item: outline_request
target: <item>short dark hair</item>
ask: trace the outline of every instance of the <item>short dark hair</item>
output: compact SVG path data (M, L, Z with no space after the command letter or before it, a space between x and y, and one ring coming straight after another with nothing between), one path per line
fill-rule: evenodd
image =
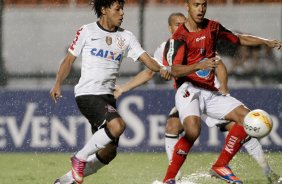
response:
M178 12L174 13L171 13L168 18L168 25L171 26L172 20L173 17L177 16L181 17L185 17L186 16L182 13Z
M109 8L116 2L117 2L122 5L126 4L125 3L125 0L90 0L90 5L92 5L92 8L99 19L102 15L102 10L103 6L105 8Z

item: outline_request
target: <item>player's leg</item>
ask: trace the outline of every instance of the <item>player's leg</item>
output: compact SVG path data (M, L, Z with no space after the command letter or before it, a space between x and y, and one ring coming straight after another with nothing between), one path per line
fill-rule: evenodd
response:
M116 141L116 140L121 133L119 134L113 135L111 130L115 130L114 131L118 129L118 131L123 132L123 128L121 124L123 124L123 121L119 118L115 118L115 119L110 121L107 125L111 125L105 127L93 134L93 135L84 147L75 155L71 158L72 164L72 172L73 178L77 181L75 182L81 183L83 180L83 173L89 156L94 154L98 151L104 149L107 144L112 141ZM119 127L115 127L116 124ZM111 127L113 128L108 128Z
M116 141L123 132L125 128L125 124L123 120L120 118L116 118L107 122L105 128L103 128L94 133L90 139L86 144L75 156L77 158L81 160L87 160L88 156L92 155L93 154L97 151L104 148L107 144L113 141Z
M110 144L106 145L106 147L105 148L100 150L95 154L92 155L88 157L86 166L84 172L84 177L88 176L95 173L103 167L107 165L116 157L117 153L117 143L115 143L111 142Z
M270 166L263 151L262 146L258 140L258 139L249 137L251 138L249 138L246 139L243 145L247 151L249 155L253 157L261 168L262 168L264 175L266 176L270 183L277 183L280 178L280 176L273 171ZM233 122L231 122L227 124L224 124L224 127L221 127L220 130L222 131L227 130L225 131L229 131L235 123Z
M88 95L84 96L80 96L76 98L77 104L81 112L89 121L91 123L92 131L96 131L81 150L75 155L71 158L72 164L72 174L77 183L82 183L83 179L83 174L87 159L91 155L102 149L111 142L116 142L121 134L122 134L125 128L125 123L117 112L115 108L116 108L116 102L113 95Z
M175 177L178 172L183 164L190 150L193 145L195 140L197 139L200 134L201 127L200 120L200 105L199 98L192 93L188 92L186 88L182 85L178 90L176 94L176 106L179 112L180 119L183 124L185 135L179 139L174 148L171 161L167 169L166 174L163 180L165 184L175 183Z
M239 178L238 178L234 175L232 171L228 166L226 166L217 168L212 167L210 171L211 175L227 181L231 183L242 183ZM202 120L206 123L208 127L213 128L211 127L217 126L220 130L221 131L228 131L225 129L225 125L226 127L231 124L230 123L230 122L225 120L221 120L213 118L210 117L205 114L202 114L201 117ZM231 125L230 128L232 127Z
M233 110L225 116L225 119L230 120L232 120L240 123L235 123L230 130L226 138L225 144L221 153L218 159L214 165L213 167L223 167L227 166L230 161L233 157L238 151L241 147L244 140L247 136L246 132L245 132L243 127L242 124L244 120L245 115L250 111L242 105L240 105Z
M232 171L229 167L228 165L230 161L239 150L241 148L242 144L247 137L247 135L242 125L243 124L235 123L230 130L225 140L225 143L223 148L218 158L218 159L212 167L211 169L211 173L212 175L229 182L233 182L238 183L238 184L243 183L239 178L234 175ZM230 112L230 114L229 112L225 118L229 120L234 120L234 119L239 122L243 122L244 116L250 111L241 105Z
M167 156L169 161L171 160L174 147L178 140L179 136L179 135L183 130L182 124L180 123L178 112L175 106L170 112L166 123L165 132L165 147Z
M86 165L84 171L84 177L86 177L95 173L103 167L109 164L115 157L117 152L116 151L117 147L116 143L110 143L103 149L99 150L98 152L94 154L89 156L86 162ZM71 170L56 180L54 184L71 184L75 183L75 179L74 181L72 174L72 172Z
M244 146L249 154L254 158L262 169L264 174L267 178L269 182L270 183L278 183L280 176L273 171L270 166L263 151L262 147L258 139L254 138L250 138L247 142L244 143Z
M177 110L176 107L173 107L169 114L166 124L165 131L165 148L169 163L170 161L173 153L174 147L178 140L181 133L182 131L183 133L183 128L179 118L179 115ZM181 178L181 174L180 170L179 170L175 178L177 180Z
M246 139L247 135L242 125L245 115L250 111L240 101L230 96L224 96L217 93L213 93L211 97L205 100L206 104L206 111L207 115L216 119L220 119L231 120L237 122L241 122L235 124L231 129L228 134L225 140L225 143L221 152L217 160L211 169L211 174L214 176L232 183L242 183L242 181L234 175L232 171L228 166L230 161L242 146L242 142Z
M197 116L190 116L186 118L185 118L183 126L184 126L184 129L185 135L178 140L175 146L173 151L172 158L169 165L165 176L163 181L165 183L170 180L174 180L176 176L184 162L191 148L196 140L200 134L201 125L200 122L200 118Z

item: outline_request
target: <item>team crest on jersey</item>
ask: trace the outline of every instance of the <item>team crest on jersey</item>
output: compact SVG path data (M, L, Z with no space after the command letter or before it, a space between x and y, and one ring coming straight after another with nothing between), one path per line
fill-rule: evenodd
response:
M107 45L111 45L112 43L112 37L108 36L106 36L106 41Z
M117 47L122 50L123 50L123 49L125 45L125 40L122 36L118 35L117 34L116 40L117 38Z

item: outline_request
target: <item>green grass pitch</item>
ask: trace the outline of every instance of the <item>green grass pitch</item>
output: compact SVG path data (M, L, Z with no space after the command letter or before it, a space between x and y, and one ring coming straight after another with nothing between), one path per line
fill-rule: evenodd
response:
M55 178L63 174L70 169L69 154L64 153L55 153L51 154L47 153L2 153L0 155L0 184L52 184ZM156 180L161 181L166 171L168 161L165 153L119 153L115 160L109 165L103 168L97 174L85 178L84 184L151 184ZM208 175L208 171L212 164L216 160L218 153L191 153L187 158L185 163L182 168L182 172L184 176L182 183L207 184L224 184L225 182L211 177ZM244 182L244 184L266 184L267 181L263 174L261 169L253 159L245 153L239 153L232 161L230 165L233 170ZM282 153L270 153L266 155L268 160L272 167L278 174L282 175Z

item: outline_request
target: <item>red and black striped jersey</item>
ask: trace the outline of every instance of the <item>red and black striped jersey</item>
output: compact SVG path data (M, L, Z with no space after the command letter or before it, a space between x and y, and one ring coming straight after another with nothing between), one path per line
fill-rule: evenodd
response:
M224 39L234 43L238 43L239 41L238 36L223 26L218 22L207 19L203 20L203 26L201 30L197 32L190 32L184 24L180 26L172 36L167 42L164 50L163 61L163 65L169 66L178 64L185 65L191 65L200 62L204 61L209 58L215 57L216 53L216 44L217 40ZM178 88L182 83L187 81L192 83L193 85L210 90L215 91L219 90L214 86L214 79L215 75L214 70L200 70L183 77L175 78L175 87Z

